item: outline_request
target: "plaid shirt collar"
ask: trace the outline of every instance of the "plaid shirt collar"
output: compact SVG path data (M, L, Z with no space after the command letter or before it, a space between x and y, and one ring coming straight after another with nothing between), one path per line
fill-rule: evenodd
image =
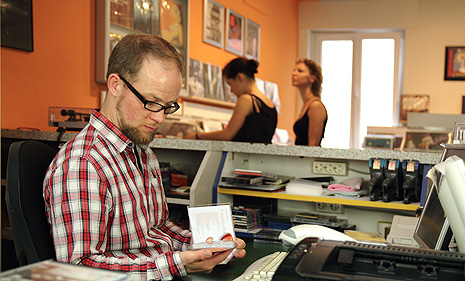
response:
M120 153L124 151L128 146L133 146L135 145L117 126L103 115L102 115L98 109L94 109L91 116L89 121L89 125L93 127L116 148ZM138 145L145 151L148 145Z

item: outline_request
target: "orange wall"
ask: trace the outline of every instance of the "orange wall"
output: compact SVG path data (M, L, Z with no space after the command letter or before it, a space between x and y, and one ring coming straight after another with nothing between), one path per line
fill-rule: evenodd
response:
M295 89L291 86L291 75L297 55L298 29L298 0L215 0L222 5L259 24L261 29L260 63L256 77L269 81L277 83L281 102L281 113L278 118L278 128L286 128L293 137L292 126L296 118L297 97ZM202 42L203 35L202 30L203 0L195 0L191 2L190 34L189 47L190 57L204 62L208 62L222 67L232 59L238 56L217 47Z
M20 127L30 127L52 132L56 129L48 126L48 111L50 106L95 108L99 106L100 91L106 87L95 82L95 0L83 1L67 1L55 0L37 1L33 2L33 14L34 52L27 52L1 47L1 127L9 129ZM291 132L296 113L297 97L290 83L290 76L297 54L298 30L298 0L218 0L216 1L261 25L261 48L258 78L277 83L281 99L281 115L279 116L278 127L287 129ZM190 0L189 57L223 67L223 66L236 55L202 42L203 0Z
M99 106L99 92L106 87L95 83L95 1L63 1L57 0L39 1L35 0L33 4L33 30L34 52L28 52L2 47L1 76L1 128L14 129L18 127L30 127L42 130L54 131L56 129L48 126L48 114L49 106L94 108Z

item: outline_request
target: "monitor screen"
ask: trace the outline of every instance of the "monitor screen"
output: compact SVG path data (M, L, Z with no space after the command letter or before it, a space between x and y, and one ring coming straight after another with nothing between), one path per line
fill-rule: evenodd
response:
M438 250L448 250L449 244L452 237L452 232L448 218L446 218L445 212L439 198L437 187L429 181L428 196L424 205L423 210L415 230L414 233L414 239L421 247ZM443 162L451 156L455 155L465 160L465 144L445 144L440 163Z
M438 187L438 193L440 201L453 233L460 252L465 252L465 173L465 167L463 159L455 155L450 157L446 161L446 165L443 172L444 176Z
M449 222L445 215L439 199L436 187L434 185L430 190L421 215L414 232L413 236L415 240L421 247L438 250L447 250L452 236L452 232L449 226Z

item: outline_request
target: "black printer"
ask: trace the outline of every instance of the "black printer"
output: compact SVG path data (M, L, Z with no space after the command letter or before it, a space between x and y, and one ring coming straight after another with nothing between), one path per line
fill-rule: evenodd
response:
M272 281L321 280L445 280L449 281L458 280L465 280L465 254L461 253L397 246L389 246L381 244L374 244L359 242L320 240L316 238L306 238L292 248L277 270L273 277Z

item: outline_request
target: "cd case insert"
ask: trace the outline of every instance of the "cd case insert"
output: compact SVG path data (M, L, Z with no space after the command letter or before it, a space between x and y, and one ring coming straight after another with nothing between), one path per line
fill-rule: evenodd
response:
M231 208L229 204L219 204L217 205L212 205L188 207L188 212L190 227L192 234L192 242L191 249L196 250L206 248L210 248L214 251L220 251L235 248L235 242L236 238L235 234ZM234 250L229 257L223 263L227 263L234 253ZM212 243L206 243L209 239L213 241Z

